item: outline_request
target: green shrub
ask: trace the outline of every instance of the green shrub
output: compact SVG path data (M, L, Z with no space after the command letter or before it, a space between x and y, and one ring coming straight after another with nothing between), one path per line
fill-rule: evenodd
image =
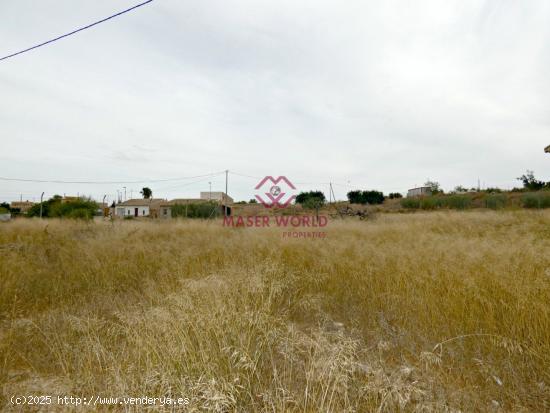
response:
M490 195L486 197L485 202L485 206L488 208L496 210L496 209L500 209L506 207L508 200L507 196L503 194L493 194L495 195Z
M383 204L385 197L382 192L374 190L361 191L359 190L350 191L347 195L348 199L351 204Z
M172 217L201 218L205 219L217 217L221 215L221 210L220 205L214 202L206 202L202 203L178 204L171 207L171 213Z
M437 208L441 207L442 202L441 199L434 197L426 197L420 199L420 208L424 210L433 210Z
M318 190L314 191L304 192L299 193L296 197L295 202L299 204L305 204L308 200L313 199L317 200L314 202L320 202L324 204L326 200L326 198L323 192Z
M400 203L403 208L410 209L419 209L420 207L420 200L417 198L402 198L400 202Z
M388 195L389 199L400 199L404 196L400 193L396 193L398 192L394 193L391 193Z
M9 210L3 207L0 207L0 214L8 214L9 212Z
M458 209L460 210L469 208L471 205L471 198L467 196L461 195L453 195L444 199L444 205L445 205L452 209Z
M42 217L62 217L88 219L92 219L96 213L98 205L90 199L84 198L68 202L62 202L62 197L56 194L54 197L42 203ZM40 216L41 204L37 204L33 205L27 214L30 217L36 217Z
M522 196L522 206L526 208L550 208L550 192L543 191L543 192L532 193L528 193Z

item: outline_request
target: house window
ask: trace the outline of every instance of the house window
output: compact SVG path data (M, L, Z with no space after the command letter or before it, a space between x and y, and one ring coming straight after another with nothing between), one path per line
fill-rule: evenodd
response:
M144 217L145 213L145 210L142 210L142 214Z
M166 217L167 213L167 208L164 208L163 211L163 215L165 215Z

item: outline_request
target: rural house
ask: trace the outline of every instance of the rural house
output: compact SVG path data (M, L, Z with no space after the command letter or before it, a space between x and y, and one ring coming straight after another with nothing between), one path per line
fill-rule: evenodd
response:
M11 202L10 207L12 209L17 209L19 210L21 214L26 214L30 208L34 205L34 202L26 201L15 201Z
M162 202L166 201L162 199L131 199L124 202L120 203L115 206L115 216L118 217L158 217L159 213L159 209Z
M421 187L410 189L408 190L407 197L427 196L431 196L432 192L432 188L427 186L423 186L425 187Z

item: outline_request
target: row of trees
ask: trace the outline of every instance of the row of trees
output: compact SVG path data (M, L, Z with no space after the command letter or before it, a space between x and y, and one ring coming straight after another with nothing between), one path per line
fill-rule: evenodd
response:
M352 204L382 204L386 198L382 192L374 190L355 190L347 193L348 201ZM301 205L306 208L310 209L314 209L318 208L326 203L326 198L323 192L316 190L317 191L301 192L296 198L296 203ZM388 198L393 199L400 198L403 196L399 193L391 193Z

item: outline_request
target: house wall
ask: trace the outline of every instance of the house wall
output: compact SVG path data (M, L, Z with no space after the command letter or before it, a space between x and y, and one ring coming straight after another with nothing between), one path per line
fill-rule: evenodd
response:
M407 197L412 197L425 195L427 196L431 195L431 188L427 187L422 187L418 188L415 188L408 190Z
M172 218L171 213L171 207L167 206L161 206L160 209L159 218L164 219L168 219Z
M138 208L138 216L140 217L144 217L149 216L150 212L149 206L141 205L143 206L117 206L116 209L116 216L121 217L127 216L131 216L134 217L135 215L135 208Z

